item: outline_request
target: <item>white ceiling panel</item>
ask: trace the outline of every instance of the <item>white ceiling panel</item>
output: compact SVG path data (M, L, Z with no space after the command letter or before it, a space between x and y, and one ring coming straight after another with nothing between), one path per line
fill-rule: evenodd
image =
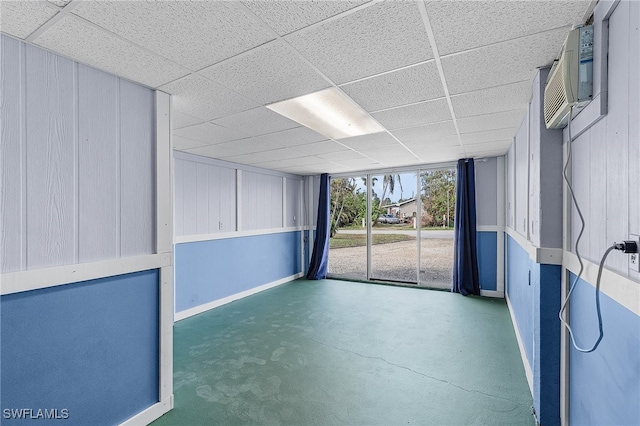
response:
M244 153L255 152L259 152L281 148L290 147L307 144L324 140L325 137L311 130L304 127L295 128L254 137L244 139L226 143L225 146L232 146L236 149Z
M451 135L449 136L444 136L439 138L428 140L418 140L410 142L404 143L408 148L415 152L421 152L425 149L436 148L448 147L455 146L460 146L460 142L457 135Z
M579 22L589 5L589 1L561 1L555 0L539 1L427 1L426 7L440 55L445 55L531 34L561 27Z
M81 62L146 85L156 87L166 82L180 77L188 73L186 69L166 59L148 52L140 48L77 18L69 16L63 18L37 38L34 43L75 59Z
M516 133L513 129L500 129L498 130L494 130L464 134L461 135L462 143L467 147L472 144L476 144L492 142L503 140L512 140Z
M210 120L222 117L258 107L258 105L242 96L225 88L218 84L198 75L193 74L159 87L161 90L173 95L173 105L176 110L194 116L203 118Z
M330 86L328 82L319 75L295 53L281 42L277 41L265 45L253 50L249 53L202 70L201 74L220 84L261 104L268 104L278 101L295 97L317 91Z
M355 160L368 158L358 152L348 150L350 151L345 151L329 153L318 154L317 156L321 158L329 161L333 161L337 162L341 164L348 160Z
M370 114L389 130L416 126L450 120L452 119L446 99L440 99L397 108Z
M469 156L489 156L489 153L496 155L502 155L506 153L512 144L512 138L499 141L498 140L486 143L475 144L466 146L465 150Z
M340 84L360 78L377 74L430 59L433 57L427 35L417 5L412 2L381 2L338 19L328 21L310 29L294 33L284 38L334 82Z
M397 142L391 135L385 132L378 133L347 138L339 140L339 142L352 148L358 150L364 149L370 147L376 146L391 145L397 144Z
M71 2L71 0L47 0L51 3L57 6L62 7L66 6L67 4Z
M171 116L173 128L175 130L180 128L202 123L204 120L200 118L189 115L176 110L171 111Z
M185 66L193 72L262 44L274 38L269 31L256 25L237 25L248 20L246 12L242 7L234 2L214 1L157 1L152 2L138 1L85 1L78 4L72 12L124 38Z
M557 46L562 45L567 34L568 28L562 28L496 44L467 52L442 58L442 64L451 95L522 81L532 82L539 67L552 64L558 52Z
M457 118L467 117L507 111L517 109L527 108L531 95L531 82L525 81L492 88L475 91L453 96L451 98L455 113Z
M234 157L227 157L228 161L240 162L242 163L248 159L251 159L251 164L262 163L269 161L275 161L291 159L305 157L305 155L292 149L288 148L279 148L281 149L268 150L253 154L245 154L240 156ZM255 161L251 158L255 157Z
M410 142L426 141L441 138L447 136L456 135L456 129L452 120L442 122L421 126L414 127L395 130L391 133L403 143Z
M349 149L335 141L329 140L323 141L301 145L295 146L293 149L307 155L313 155L345 151Z
M21 1L1 1L0 26L2 32L24 39L58 13L59 9L53 5L47 2L43 2L29 1L25 2Z
M344 159L336 160L335 163L339 164L349 170L369 170L382 167L383 165L379 162L375 160L371 159L365 157L360 159Z
M524 109L519 109L464 118L459 118L457 121L458 127L461 133L468 133L507 128L518 128L523 120L527 110L523 108Z
M434 61L384 74L379 76L347 84L341 87L347 94L366 110L370 112L443 97L444 92L435 62Z
M403 146L398 143L393 144L395 145L369 147L358 151L364 155L365 155L380 161L387 155L391 157L393 156L397 157L402 156L409 157L413 157L414 161L419 160L412 154Z
M299 127L299 124L264 107L260 107L245 111L219 119L214 120L213 123L230 129L239 129L245 136L250 137L256 136L288 129Z
M256 1L243 1L243 4L259 17L264 22L281 35L285 35L292 32L346 11L365 3L370 0L362 1L322 1L318 2L296 1L269 1L260 0Z
M208 144L198 141L196 141L173 134L172 139L172 145L173 149L180 150L186 150L205 146Z
M207 122L191 126L185 127L180 129L174 130L174 134L183 137L209 144L218 144L242 138L242 134L232 130Z
M219 145L209 145L205 146L191 149L185 149L184 151L197 155L214 158L224 158L236 155L240 155L240 153L232 148L228 147L222 147Z

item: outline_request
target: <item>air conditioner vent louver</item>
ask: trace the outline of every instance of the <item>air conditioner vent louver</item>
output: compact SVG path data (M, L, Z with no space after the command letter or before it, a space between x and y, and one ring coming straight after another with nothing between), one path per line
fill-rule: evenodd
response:
M548 77L544 95L544 116L546 128L560 128L565 127L568 121L568 115L572 106L583 107L592 98L592 69L593 47L593 29L590 25L570 31L559 59L555 64Z

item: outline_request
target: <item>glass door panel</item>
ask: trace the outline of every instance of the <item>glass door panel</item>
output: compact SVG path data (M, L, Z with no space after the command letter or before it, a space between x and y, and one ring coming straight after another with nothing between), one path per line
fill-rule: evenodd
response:
M452 282L454 238L453 229L455 206L455 169L428 170L420 172L420 179L422 206L419 285L432 288L449 289Z
M418 245L417 241L418 207L420 203L417 176L417 172L405 172L403 173L381 174L372 176L372 192L371 207L372 215L371 238L371 279L378 280L417 283L417 273Z

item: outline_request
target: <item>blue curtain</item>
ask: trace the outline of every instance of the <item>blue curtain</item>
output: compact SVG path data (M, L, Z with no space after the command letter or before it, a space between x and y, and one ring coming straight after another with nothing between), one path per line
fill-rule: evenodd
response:
M318 209L316 233L312 255L307 275L307 279L319 280L326 278L327 273L330 229L329 217L330 209L330 189L329 191L330 179L327 173L321 175L319 203Z
M454 263L452 291L466 295L480 295L476 242L476 212L474 159L459 159L457 166L457 180L454 231Z

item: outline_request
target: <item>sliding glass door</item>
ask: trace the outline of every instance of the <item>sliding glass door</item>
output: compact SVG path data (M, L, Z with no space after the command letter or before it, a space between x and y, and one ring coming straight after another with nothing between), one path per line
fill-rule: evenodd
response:
M405 171L390 173L374 173L358 176L348 176L331 179L331 231L328 272L330 277L349 279L407 283L426 287L447 289L451 287L453 255L453 229L455 198L455 169L449 169Z

